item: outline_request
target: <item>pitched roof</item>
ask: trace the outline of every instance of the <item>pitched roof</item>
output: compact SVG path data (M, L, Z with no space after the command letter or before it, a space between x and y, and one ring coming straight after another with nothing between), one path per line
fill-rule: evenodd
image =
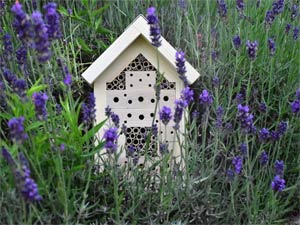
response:
M143 15L139 15L127 28L110 46L110 47L87 68L81 76L86 79L88 83L92 84L119 55L123 52L141 35L150 43L151 43L150 33L149 26L146 19ZM162 37L161 40L162 40L161 45L158 49L159 53L167 60L176 68L175 59L176 50ZM189 84L193 83L200 75L187 61L185 65L187 70L186 74Z

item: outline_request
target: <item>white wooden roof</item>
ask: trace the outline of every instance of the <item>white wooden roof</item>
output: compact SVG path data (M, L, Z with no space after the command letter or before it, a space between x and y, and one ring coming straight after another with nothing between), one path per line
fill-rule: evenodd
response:
M151 44L150 32L150 28L147 21L143 15L139 15L115 41L111 45L99 58L90 65L82 75L84 79L86 79L89 84L92 84L119 55L126 50L127 47L131 44L141 35ZM176 50L162 37L161 40L162 40L161 45L158 49L159 53L162 55L176 68L175 59ZM185 65L187 70L186 75L189 83L192 84L201 75L186 61Z

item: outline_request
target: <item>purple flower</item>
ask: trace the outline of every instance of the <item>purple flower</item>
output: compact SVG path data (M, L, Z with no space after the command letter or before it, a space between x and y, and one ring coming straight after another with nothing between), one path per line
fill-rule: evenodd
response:
M20 117L16 118L17 117L10 119L8 122L8 126L10 131L10 135L12 140L13 141L19 144L22 144L28 137L28 136L24 131L24 122L25 118L24 117Z
M244 1L242 0L236 0L236 7L238 11L243 11L244 7Z
M82 118L83 122L87 125L93 122L95 119L96 118L95 99L94 93L90 92L88 96L86 102L82 104L81 108L83 116Z
M15 81L14 79L13 85L12 87L14 91L21 99L25 99L26 97L26 92L25 92L27 88L27 85L25 80L21 79L16 79Z
M275 54L276 46L275 42L273 38L269 38L268 41L268 47L270 51L270 55L273 56Z
M273 22L275 18L275 16L272 10L269 10L266 12L265 19L266 24L271 25Z
M42 14L40 12L36 11L34 12L33 12L31 18L32 16L33 25L35 33L35 35L34 42L35 40L34 49L36 50L37 54L38 61L41 63L43 63L47 61L51 58L50 45L50 43L48 37L48 30L42 18Z
M300 88L297 88L296 93L296 99L299 100L300 100Z
M235 156L237 157L234 157L232 161L232 165L233 165L235 169L235 173L238 174L240 174L243 166L243 159L239 156Z
M227 8L226 4L224 0L217 0L218 12L221 17L226 17L227 15Z
M52 2L51 2L46 5L42 8L45 10L45 21L47 25L48 30L47 31L49 39L50 40L58 39L62 37L62 35L60 27L60 17L58 13L57 12L57 4Z
M237 50L241 45L242 44L241 41L240 36L239 35L235 35L232 40L234 46Z
M158 133L158 129L157 124L153 124L151 128L152 134L154 137L157 137Z
M176 57L176 61L177 73L179 74L179 78L183 81L185 86L189 85L188 84L187 78L185 74L186 74L185 59L185 53L182 51L178 51L180 52L176 52L175 59Z
M264 166L265 165L267 164L269 159L268 155L266 151L263 151L260 156L259 159L260 164Z
M284 190L286 186L285 184L285 180L278 175L276 175L271 183L271 187L274 191L279 192L283 191Z
M11 10L13 13L15 17L13 22L13 26L16 32L18 37L25 46L29 46L31 47L33 42L34 34L32 31L32 24L29 17L22 9L22 5L17 1L16 2L12 7Z
M254 132L253 131L254 127L253 122L254 117L251 113L250 115L250 110L249 106L242 106L240 103L238 106L238 113L237 117L240 122L241 126L246 133Z
M160 112L159 113L160 119L164 125L167 125L171 119L172 117L171 108L167 107L168 106L163 106Z
M270 134L271 139L274 141L278 141L280 138L280 133L279 135L278 131L271 131Z
M269 129L265 128L262 128L259 132L259 136L260 140L265 141L267 141L270 137L270 133Z
M264 104L263 102L259 104L259 111L265 113L267 111L267 107L265 103Z
M185 101L187 104L188 106L192 101L193 103L194 98L193 95L194 97L194 92L191 88L187 86L187 87L184 88L181 93L181 99Z
M106 129L103 137L105 141L105 145L104 146L109 154L114 153L117 149L117 138L118 140L117 128L113 127L107 130Z
M233 170L231 169L227 169L226 173L226 177L227 177L229 181L233 181L235 174Z
M6 102L5 86L3 82L0 81L0 109L1 107L3 108L5 107L7 103Z
M4 147L2 147L2 155L6 162L11 166L15 166L16 164L12 156L8 150Z
M278 1L274 1L272 5L272 7L273 5L272 10L275 15L277 15L283 12L284 8L284 0L276 0Z
M13 51L13 47L12 43L11 36L10 34L4 34L3 37L3 42L5 54L7 56L11 56L11 55Z
M244 100L244 95L242 93L238 93L235 98L235 100L237 104L241 104Z
M176 130L178 130L180 126L179 124L182 119L183 111L184 108L186 104L183 99L178 99L176 100L175 101L175 108L174 119L175 125L172 127Z
M299 28L297 27L296 26L293 30L293 39L296 40L298 39L299 35Z
M72 77L70 73L67 73L63 81L63 82L65 85L70 87L72 83Z
M219 86L220 82L219 77L218 76L214 76L212 80L212 83L215 88L217 88Z
M275 174L278 175L282 176L284 172L284 162L282 160L278 161L280 160L276 160L275 163L274 167L275 171Z
M239 149L242 155L245 156L247 155L247 144L245 143L241 143L239 147Z
M291 107L292 113L298 114L300 110L300 101L298 100L296 100L291 103Z
M150 31L151 41L153 46L157 47L161 46L161 34L160 30L158 17L156 16L155 11L156 11L155 7L149 7L147 11L147 17L148 23L150 26Z
M285 28L286 35L287 34L288 34L291 28L291 24L287 24Z
M160 143L159 146L159 150L161 155L164 155L169 153L168 146L168 144L164 143Z
M291 14L291 19L292 21L295 20L295 19L298 15L298 5L294 4L293 5L291 9L292 13Z
M16 53L17 63L22 66L22 65L26 64L27 58L27 49L23 46L20 47L20 48L16 50Z
M35 110L37 119L40 120L47 120L47 112L46 105L48 98L47 94L42 92L38 92L40 93L33 93L32 98L33 102L35 106Z
M278 126L277 128L277 132L278 132L280 136L284 135L287 130L288 126L288 123L285 121L281 121Z
M210 94L205 88L200 95L199 97L200 101L200 104L207 106L211 105L213 101L213 97Z
M246 48L248 52L249 58L253 60L257 57L256 56L258 48L257 45L258 47L258 43L257 41L251 42L249 41L251 40L247 40L246 44Z
M120 119L118 115L114 113L112 113L111 116L112 121L115 127L119 128L120 123Z
M217 110L216 111L217 118L216 125L218 128L222 128L223 120L224 110L222 106L218 106Z
M110 117L112 113L112 108L111 110L110 106L107 106L105 109L105 115L109 118Z

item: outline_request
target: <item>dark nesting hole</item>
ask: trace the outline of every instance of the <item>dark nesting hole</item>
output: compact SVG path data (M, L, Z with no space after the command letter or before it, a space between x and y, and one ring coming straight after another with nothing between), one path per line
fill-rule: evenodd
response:
M140 135L141 134L137 135L137 139L141 139L143 137Z
M130 136L133 140L135 138L135 134L131 134Z
M150 84L147 86L152 87L152 85Z
M139 144L138 140L136 138L133 142L135 145Z
M131 118L133 116L131 115L133 114L129 113L128 112L127 117Z
M126 130L128 134L129 133L131 132L131 128L127 128Z
M170 88L174 88L174 84L170 84Z
M145 139L142 139L141 142L143 144L145 144L146 140L145 142Z
M140 66L139 64L137 67L138 70L141 70L142 68L141 64Z
M131 72L130 76L132 77L133 75Z
M154 113L150 113L150 117L153 117L154 115Z
M169 133L173 134L175 132L172 131Z
M155 103L155 99L151 99L151 103Z
M142 79L139 79L139 82L142 82Z
M156 124L157 123L160 121L156 120Z
M155 149L155 144L152 144L151 148L154 149Z
M164 96L163 99L164 101L168 101L169 99L169 97L168 96Z
M138 99L139 102L143 102L144 100L144 99L141 95Z
M142 120L144 120L144 115L139 115L139 119Z
M114 97L113 101L116 103L120 100L119 99L118 97Z
M130 144L132 140L128 138L127 141L128 144Z
M127 121L127 120L125 120L124 122L126 125Z
M128 96L126 95L128 94L124 94L124 97Z
M136 133L140 132L139 131L138 128L134 128L133 132Z
M148 78L150 75L148 72L147 74Z
M132 100L128 100L128 103L131 104L132 104Z
M133 84L130 84L130 87L133 87Z
M140 132L142 133L142 134L146 132L146 129L145 128L141 128Z

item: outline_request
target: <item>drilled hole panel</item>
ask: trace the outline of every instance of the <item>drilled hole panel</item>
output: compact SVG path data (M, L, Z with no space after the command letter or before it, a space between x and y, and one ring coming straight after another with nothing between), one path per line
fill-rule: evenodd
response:
M125 142L126 147L132 146L136 149L139 156L143 156L147 153L153 157L157 156L157 152L156 151L157 148L156 143L157 145L156 137L152 135L150 139L147 149L147 134L151 131L151 127L128 127L126 133L126 144Z
M139 54L119 75L111 82L107 82L106 85L106 90L125 90L126 88L125 81L126 83L126 79L129 76L125 76L125 72L128 71L150 71L154 72L155 76L155 80L151 83L151 87L157 81L156 70L154 66L141 54ZM161 89L166 90L175 90L176 88L176 83L174 82L170 82L165 78L163 77L161 85Z

